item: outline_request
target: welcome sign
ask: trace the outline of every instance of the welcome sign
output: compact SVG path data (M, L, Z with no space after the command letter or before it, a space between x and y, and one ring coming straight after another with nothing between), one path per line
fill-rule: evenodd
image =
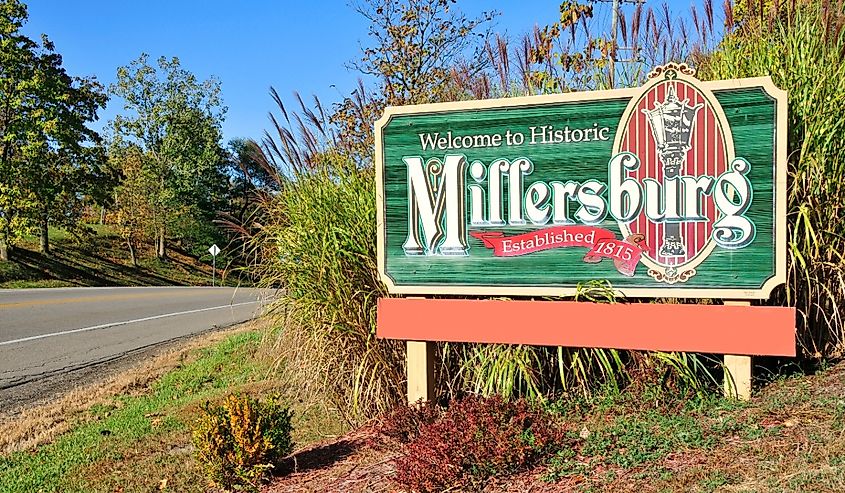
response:
M376 152L379 270L391 293L420 294L531 295L572 295L585 280L606 279L624 296L767 298L773 288L785 280L786 95L766 77L701 83L684 64L656 68L643 88L388 108L376 126Z

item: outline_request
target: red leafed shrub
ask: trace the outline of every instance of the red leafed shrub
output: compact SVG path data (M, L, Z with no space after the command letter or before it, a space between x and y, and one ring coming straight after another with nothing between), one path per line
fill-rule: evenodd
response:
M442 409L434 403L428 402L422 402L417 405L410 405L398 406L385 417L383 419L378 427L378 431L384 435L400 442L406 444L414 440L419 434L422 428L435 422L442 414Z
M499 397L480 398L472 396L452 404L440 419L430 424L422 426L416 438L406 445L402 456L396 460L396 481L413 491L424 492L440 491L447 488L471 488L479 486L484 480L496 475L509 474L532 465L565 445L566 438L562 426L553 415L533 407L525 400L506 401Z

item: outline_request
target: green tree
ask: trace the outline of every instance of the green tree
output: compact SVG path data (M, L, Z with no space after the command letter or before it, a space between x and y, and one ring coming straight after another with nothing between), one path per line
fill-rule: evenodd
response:
M100 85L92 78L70 77L62 66L62 59L45 34L39 44L19 32L27 18L26 6L17 0L0 1L0 251L0 259L8 259L8 247L23 234L37 229L41 230L41 248L46 254L49 250L47 231L51 220L70 229L80 229L82 201L107 181L102 179L103 152L99 147L100 136L86 125L96 119L98 110L104 106L107 99Z
M221 106L219 81L213 78L201 82L190 72L182 68L178 58L158 58L156 67L150 65L148 54L142 54L138 59L117 70L117 82L110 87L111 93L123 99L127 114L117 116L112 123L116 145L133 144L141 150L143 171L151 180L153 187L149 190L156 251L158 258L166 258L167 233L185 223L179 220L191 217L199 211L207 215L211 213L226 182L223 172L225 160L224 152L219 143L221 139L220 129L226 109Z
M153 181L151 176L145 173L143 152L136 146L128 145L122 148L113 147L109 153L110 166L120 174L121 178L119 185L114 189L114 197L113 204L115 215L115 223L122 238L127 246L131 262L134 267L138 267L138 247L140 242L148 240L152 236L152 232L150 191L153 187Z
M80 232L83 200L108 187L112 183L105 170L105 157L99 134L87 127L88 123L97 119L97 111L105 105L107 98L102 86L93 78L71 78L61 66L62 57L53 51L53 45L45 37L43 44L48 51L38 58L38 71L44 78L38 92L42 134L36 138L42 146L28 163L31 172L25 174L29 179L25 184L36 196L38 207L37 223L40 234L40 248L43 253L49 253L48 225L53 224L75 232Z

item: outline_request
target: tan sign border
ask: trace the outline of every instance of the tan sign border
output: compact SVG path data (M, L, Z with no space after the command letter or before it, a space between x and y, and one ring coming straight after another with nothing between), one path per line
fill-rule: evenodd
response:
M570 296L576 293L576 288L537 286L494 286L438 285L396 285L385 270L386 255L385 244L386 239L385 222L383 170L383 129L395 116L433 114L453 111L519 107L582 101L586 102L636 97L642 93L643 87L634 88L560 94L403 106L386 108L384 114L375 124L375 153L377 228L377 258L379 275L391 294L420 295L424 294L498 296ZM786 281L786 196L787 174L787 92L776 87L770 76L762 77L713 81L709 82L699 81L698 85L712 91L735 89L762 88L776 103L776 154L774 218L775 250L775 275L767 280L761 288L753 290L725 288L685 288L681 286L646 288L615 288L618 294L629 297L719 298L730 299L764 299L769 297L772 290Z

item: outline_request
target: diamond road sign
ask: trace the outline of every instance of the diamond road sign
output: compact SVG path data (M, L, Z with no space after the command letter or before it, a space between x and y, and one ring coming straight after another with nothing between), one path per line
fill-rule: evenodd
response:
M219 247L215 244L213 244L209 249L208 251L211 255L216 257L219 253L220 251Z

